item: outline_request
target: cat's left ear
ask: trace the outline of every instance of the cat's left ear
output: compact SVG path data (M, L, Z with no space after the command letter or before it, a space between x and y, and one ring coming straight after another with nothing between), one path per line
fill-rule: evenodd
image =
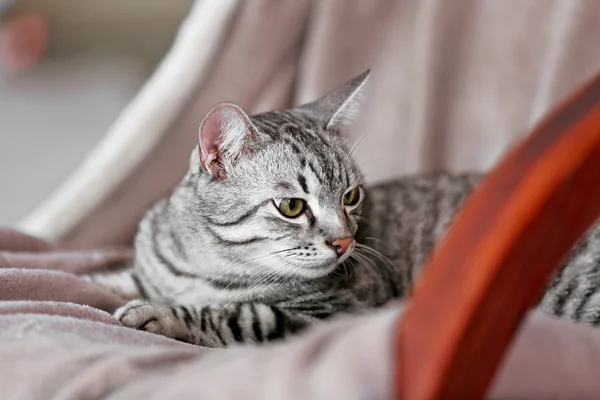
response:
M368 70L349 81L343 86L337 89L320 99L300 107L300 108L316 116L323 121L325 130L333 130L350 125L354 122L360 113L365 99L370 74L370 70Z
M230 169L235 167L236 161L248 153L253 140L257 135L257 130L246 113L238 106L232 103L221 103L213 108L205 117L201 123L199 130L199 149L200 164L203 170L209 173L216 179L224 179Z

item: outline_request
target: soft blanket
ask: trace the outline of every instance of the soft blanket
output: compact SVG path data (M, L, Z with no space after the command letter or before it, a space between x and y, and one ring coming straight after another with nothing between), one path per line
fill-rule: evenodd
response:
M120 268L128 263L130 256L128 249L68 250L8 229L0 229L0 398L15 399L163 399L167 398L250 399L384 399L392 396L394 322L401 312L399 305L373 312L370 316L339 318L286 342L264 346L248 346L222 350L213 350L196 347L158 336L122 327L109 313L123 302L113 295L82 280L75 274L103 268ZM600 332L593 328L571 324L534 313L526 321L505 361L491 394L493 398L590 399L599 397L600 385L595 373L600 367Z

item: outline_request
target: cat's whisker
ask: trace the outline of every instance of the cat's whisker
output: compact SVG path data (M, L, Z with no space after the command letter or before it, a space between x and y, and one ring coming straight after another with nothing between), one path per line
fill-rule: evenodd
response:
M241 298L245 295L248 294L253 291L259 286L266 282L271 278L275 276L275 274L269 274L267 273L255 282L253 283L241 293L232 299L223 306L221 307L221 311L225 309L231 304L235 302Z
M359 223L364 225L365 224L369 226L372 226L371 222L363 216L356 216L357 220L358 218Z
M387 159L389 159L389 157L377 157L368 160L362 163L357 166L360 170L361 169L366 165L373 162L377 161L378 162Z
M385 263L387 267L394 268L394 266L393 262L382 253L380 251L376 250L369 246L362 244L357 243L356 245L357 249L359 249L378 258L380 260Z
M376 257L373 255L365 252L365 254L364 254L359 251L358 251L356 255L361 259L363 263L367 263L368 264L373 268L379 268L383 267L385 268L389 268L389 265L385 262L381 263L384 265L378 265L375 261L371 256Z
M211 283L225 275L229 274L238 269L242 268L248 264L245 261L241 263L237 263L241 257L241 253L236 259L230 261L222 268L226 270L225 271L218 275L207 281L207 283ZM230 268L228 267L233 264L238 264Z
M288 274L288 275L278 287L274 290L273 295L275 295L283 285L287 283L291 279L293 275L292 274Z
M231 281L214 301L212 306L215 306L217 301L228 293L226 290L236 281L246 274L252 272L258 268L265 267L269 267L264 264L259 264L259 265L248 270L242 273ZM246 291L250 290L257 286L263 278L268 278L270 271L270 269L261 273L260 271L255 277L256 279L246 290Z
M219 313L225 309L231 304L235 302L237 300L241 298L247 293L253 290L259 283L257 282L255 283L254 283L247 288L240 294L238 295L228 302L223 306L221 308L219 312Z
M374 267L376 267L376 265L374 261L370 259L367 255L361 253L359 248L356 248L354 252L353 253L356 257L357 260L359 260L359 262L368 264Z
M352 158L353 154L356 150L358 145L366 135L361 135L356 141L350 149L344 161L346 163Z
M373 256L382 261L385 266L391 270L395 270L395 266L394 264L389 258L379 251L369 246L363 245L359 245L361 246L357 246L357 248L364 252ZM386 245L382 243L382 245L384 245L385 246Z
M364 237L365 240L370 240L378 243L385 247L390 247L380 239L372 237ZM367 220L365 219L364 219L365 221ZM364 247L364 244L363 245Z
M226 270L222 273L218 275L207 281L209 284L226 275L231 274L236 270L240 269L248 265L248 263L244 263L235 266L232 268Z
M349 258L348 259L348 266L353 270L351 271L350 270L345 268L345 270L347 274L347 277L349 280L351 272L354 272L355 272L357 268L355 262L355 260L357 259L353 258L353 254L350 254Z
M239 295L235 297L222 307L221 310L225 309L229 305L242 297L246 294L250 292L263 283L263 282L268 281L268 279L275 276L275 275L278 271L273 272L272 270L267 270L264 276L260 277L257 281L254 282L240 294Z
M235 270L242 268L246 266L251 262L266 258L276 254L295 250L301 247L295 247L293 248L285 249L273 252L260 256L244 260L241 264L239 264L231 269L229 269L206 282L211 283L225 275L232 273ZM255 269L254 267L253 269L246 271L236 278L236 279ZM234 260L230 263L238 262ZM239 261L240 255L237 260Z
M246 260L247 261L253 261L267 257L273 255L291 251L296 250L302 248L299 246L297 247L295 247L271 252L265 255L253 258Z
M278 273L274 277L274 279L278 279L278 278L283 276L293 269L294 268L293 264L290 263L292 262L288 262L288 264ZM263 289L260 293L256 295L256 299L260 298L261 295L273 285L273 282L272 282ZM289 273L288 275L279 286L277 289L278 290L289 277ZM275 290L274 293L276 292Z
M356 249L353 253L353 255L358 262L360 263L364 263L371 264L371 261L368 259L362 254L357 250Z
M251 268L243 273L239 275L230 282L224 289L224 291L226 290L234 283L245 275L257 269L257 268L264 267L264 265L262 264L260 264L255 267Z
M281 260L287 268L283 268L285 270L276 272L273 276L274 279L279 279L279 277L286 273L294 268L294 265L288 260L283 259ZM270 277L269 276L268 273L264 278L258 282L253 286L255 287L259 285ZM292 251L297 249L301 247L295 247L297 248L293 248L275 252L270 254L274 254L281 253L285 251ZM267 285L267 287L256 296L257 298L268 289L269 285ZM293 254L284 254L284 257L293 256ZM266 271L269 272L271 271Z

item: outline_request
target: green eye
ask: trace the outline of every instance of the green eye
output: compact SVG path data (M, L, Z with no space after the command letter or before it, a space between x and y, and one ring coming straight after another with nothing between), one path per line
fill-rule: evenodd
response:
M355 187L355 188L347 192L343 197L343 204L346 206L352 206L357 204L360 198L360 191L358 187Z
M305 204L304 200L296 198L286 198L281 201L278 207L279 211L285 216L290 218L294 218L300 215L305 209Z

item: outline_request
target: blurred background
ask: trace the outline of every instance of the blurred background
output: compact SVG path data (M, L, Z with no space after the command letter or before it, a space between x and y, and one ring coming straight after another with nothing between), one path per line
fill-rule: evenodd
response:
M360 140L353 153L370 184L404 175L435 171L487 171L513 142L529 130L547 111L600 70L600 53L596 40L600 35L600 3L596 0L452 0L405 1L395 0L0 0L0 225L12 225L25 232L81 248L130 243L139 220L152 203L169 192L188 167L189 154L197 143L197 129L204 115L219 101L234 101L250 114L310 102L371 68L371 90L360 119L345 137L352 146Z
M71 0L26 0L10 1L0 0L0 24L5 40L12 32L6 28L20 29L18 23L26 17L41 17L42 32L32 30L46 36L47 45L40 58L14 72L7 54L0 55L0 170L0 225L13 225L29 213L58 187L99 140L154 69L171 45L178 28L192 4L193 0L109 0L93 1Z

